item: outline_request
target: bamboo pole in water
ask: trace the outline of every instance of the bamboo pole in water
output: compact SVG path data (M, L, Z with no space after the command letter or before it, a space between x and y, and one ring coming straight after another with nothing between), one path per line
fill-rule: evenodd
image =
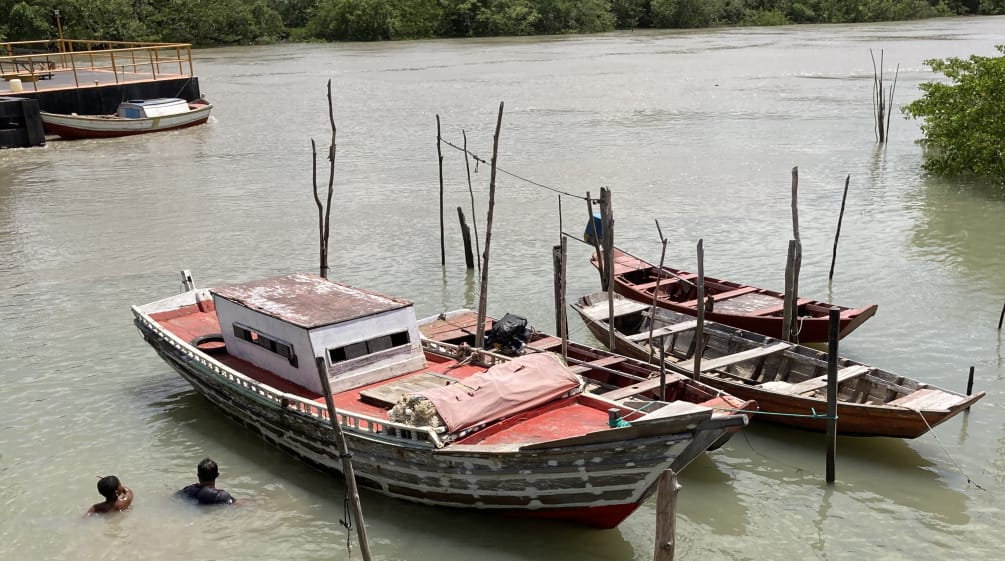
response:
M496 127L493 139L493 152L491 162L491 167L486 231L485 246L481 276L478 315L478 323L475 344L476 348L481 349L484 345L486 311L487 305L488 273L492 223L493 219L495 188L498 152L498 145L504 106L504 102L500 102Z
M370 561L371 558L361 504L348 445L344 433L338 420L334 404L324 357L316 357L316 366L323 390L330 423L336 435L340 458L342 463L343 475L347 484L347 490L353 510L353 514L356 519L357 527L357 535L360 542L360 550L364 561Z
M477 226L477 214L475 210L475 204L471 179L470 160L467 148L466 132L462 129L463 147L466 169L467 181L469 193L472 219L472 226L474 234L475 248L476 255L480 255L480 244ZM477 261L479 272L481 269L481 260Z
M649 362L652 363L654 358L653 339L653 334L656 317L656 313L660 284L662 279L662 275L665 257L665 253L668 241L662 234L660 225L657 218L656 225L662 246L659 264L657 271L657 278L653 293L652 312L652 316L649 323L650 324L648 340L650 349L649 358ZM661 361L661 375L663 366ZM661 382L661 396L663 391ZM661 346L663 341L661 337Z
M436 113L437 133L437 148L439 175L439 206L440 234L441 266L445 266L445 234L444 211L444 192L443 169L443 158L441 146L442 139L441 134L440 117Z
M830 267L828 281L832 281L834 273L838 245L846 202L850 180L850 174L847 174L841 204L832 253L832 259Z

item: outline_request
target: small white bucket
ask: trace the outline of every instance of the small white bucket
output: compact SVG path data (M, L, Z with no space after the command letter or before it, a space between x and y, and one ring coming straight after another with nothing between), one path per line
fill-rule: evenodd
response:
M11 92L16 93L24 92L22 82L19 78L14 78L9 81L9 85Z

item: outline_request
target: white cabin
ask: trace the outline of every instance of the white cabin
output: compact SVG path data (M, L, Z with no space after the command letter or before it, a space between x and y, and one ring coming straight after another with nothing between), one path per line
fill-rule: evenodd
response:
M310 390L323 393L316 363L317 358L324 359L332 389L334 393L386 379L422 368L426 365L412 302L333 282L305 272L282 277L211 289L216 311L228 353Z
M130 100L119 104L117 111L117 117L134 119L143 118L161 117L189 112L190 110L189 104L185 99L177 98L157 98L146 100Z

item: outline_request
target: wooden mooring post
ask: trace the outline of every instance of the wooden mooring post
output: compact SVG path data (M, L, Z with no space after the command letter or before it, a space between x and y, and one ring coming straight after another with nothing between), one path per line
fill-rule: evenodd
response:
M850 180L850 174L847 174L839 214L839 219L837 225L832 252L832 259L828 278L829 282L833 280L838 245L846 202Z
M613 351L615 346L613 283L614 268L613 257L614 235L614 223L611 192L609 188L601 188L600 201L603 252L604 272L605 277L604 290L608 291L609 323L609 331L608 348Z
M1005 303L1003 303L1003 304L997 328L1000 331L1003 325L1003 320L1005 320Z
M442 140L441 133L440 117L436 113L437 133L437 148L439 175L439 209L440 231L441 266L445 266L445 230L444 207L444 192L443 169L443 158L441 144Z
M317 177L317 151L315 141L311 138L312 156L312 180L314 197L318 211L319 227L319 276L327 278L329 269L328 262L328 248L330 229L330 218L331 204L333 196L334 166L336 151L336 127L333 114L333 105L331 89L331 79L327 83L327 96L328 110L331 133L331 143L328 154L329 166L329 176L326 203L322 203L318 190Z
M343 475L346 481L348 498L352 504L353 515L356 520L357 535L360 542L360 551L364 561L370 561L371 558L361 504L348 445L344 433L338 420L334 404L324 357L316 357L316 366L323 390L330 423L335 434L340 459L342 463Z
M697 315L697 327L695 332L693 344L694 344L693 365L694 366L693 377L696 381L700 379L701 367L701 360L703 353L705 341L704 334L704 323L705 311L703 257L703 239L699 239L697 243L697 283L696 287Z
M489 190L489 194L483 263L481 271L481 276L475 345L477 349L483 348L484 344L486 315L487 311L488 270L490 250L491 234L494 206L495 184L497 168L498 146L504 107L504 102L500 102L497 122L493 139L493 152L491 162L491 168Z
M678 494L681 487L673 470L667 469L661 474L658 485L656 534L655 541L654 561L673 561L675 554L676 504Z
M568 348L568 338L566 293L567 238L563 235L560 239L560 244L553 247L554 280L556 323L556 332L562 340L562 357L567 360Z
M785 291L783 305L783 327L781 336L783 340L793 342L797 341L798 325L798 281L801 262L801 247L798 218L798 166L791 169L792 180L791 185L791 205L793 236L793 240L790 240L786 264L785 281Z
M470 159L467 144L466 133L462 128L463 150L465 158L466 172L469 194L472 218L472 227L474 234L475 249L476 255L481 256L480 245L477 226L477 214L475 210L475 204L471 179ZM481 269L481 261L477 261L479 272Z
M471 232L465 218L462 207L458 206L457 209L462 237L464 247L466 268L470 270L474 269L475 265L472 251Z
M829 320L827 366L827 407L826 448L826 483L831 484L836 480L835 469L836 440L837 430L837 378L838 344L840 328L840 308L831 307L829 311Z

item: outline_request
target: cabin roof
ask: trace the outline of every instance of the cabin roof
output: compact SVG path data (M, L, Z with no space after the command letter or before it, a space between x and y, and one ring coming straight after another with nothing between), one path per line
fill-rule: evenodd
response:
M308 329L339 323L410 306L410 301L400 299L335 282L307 273L296 273L280 277L210 289L210 293L242 306L291 324Z

